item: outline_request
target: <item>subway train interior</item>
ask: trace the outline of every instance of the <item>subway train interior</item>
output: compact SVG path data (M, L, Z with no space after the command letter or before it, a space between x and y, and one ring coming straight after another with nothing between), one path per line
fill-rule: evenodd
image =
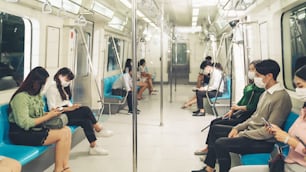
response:
M112 136L98 138L97 143L100 147L108 151L108 155L90 154L88 142L82 128L78 127L73 131L69 163L69 170L76 172L184 172L203 168L206 155L199 156L194 154L196 150L204 147L211 121L224 115L236 104L244 94L243 90L248 83L249 64L254 61L272 59L278 63L280 70L277 80L289 95L292 103L291 111L299 115L303 102L295 91L294 77L296 70L306 64L306 0L0 0L0 140L0 155L20 161L23 172L53 172L55 168L55 145L48 146L38 153L28 154L8 139L9 128L7 118L8 112L1 108L8 105L12 96L34 67L40 66L46 69L50 75L40 93L43 97L46 90L52 83L54 74L62 67L67 67L74 73L75 77L71 84L72 96L71 102L90 107L98 122L105 129L112 131ZM217 65L222 65L222 77L216 91L223 94L210 97L206 95L202 96L205 113L192 113L202 108L196 103L186 105L186 101L198 98L199 88L197 84L200 74L208 74L206 68L200 68L202 61L211 56L213 74ZM125 68L127 59L131 59L131 83L132 109L128 109L129 94L113 95L112 88L117 79L130 71ZM243 166L243 155L231 153L231 166ZM145 69L140 73L141 59L145 59ZM138 83L146 83L144 92ZM221 169L217 162L215 170ZM262 159L255 155L254 159ZM7 145L11 146L8 152ZM143 78L143 73L148 74Z

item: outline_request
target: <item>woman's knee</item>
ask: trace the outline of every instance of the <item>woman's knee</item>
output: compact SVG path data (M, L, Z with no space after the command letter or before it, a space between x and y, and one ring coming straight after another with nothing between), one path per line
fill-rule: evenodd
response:
M228 138L226 137L220 137L222 138L218 138L215 142L216 149L223 149L227 144L227 142Z
M63 127L63 128L59 130L62 137L66 139L71 139L71 134L72 136L71 129L67 126Z
M2 167L5 169L8 169L13 172L20 172L22 167L20 163L17 160L9 158L4 158L4 159L0 161L1 162L0 165Z

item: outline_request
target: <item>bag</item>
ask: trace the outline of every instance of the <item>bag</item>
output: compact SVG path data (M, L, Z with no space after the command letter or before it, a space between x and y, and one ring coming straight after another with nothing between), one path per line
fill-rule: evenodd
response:
M278 152L270 159L268 165L269 163L269 171L272 172L284 172L284 165L285 161L284 163L285 158L280 147L278 146L277 145Z
M68 123L68 118L66 114L64 113L62 114L60 114L60 115L49 120L44 123L46 124L44 124L46 128L53 129L60 129L67 125Z

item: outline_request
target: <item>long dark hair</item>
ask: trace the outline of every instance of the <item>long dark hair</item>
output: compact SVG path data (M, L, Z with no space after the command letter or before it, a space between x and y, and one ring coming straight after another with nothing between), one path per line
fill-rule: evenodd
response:
M32 69L26 78L21 84L20 86L12 96L10 100L10 103L14 97L19 93L22 92L26 92L30 95L34 95L33 96L40 94L41 88L42 90L43 85L45 85L46 81L49 76L49 73L42 67L34 67L36 68ZM9 107L9 114L11 111L11 107Z
M66 94L64 93L64 89L65 91L68 95L69 99L73 98L72 97L71 88L70 90L70 85L66 87L63 87L62 89L61 81L59 79L59 75L61 75L68 78L69 80L73 80L75 76L74 75L72 71L68 68L66 67L62 67L64 68L59 69L55 75L54 76L54 81L56 82L56 86L59 92L62 99L63 100L67 100Z

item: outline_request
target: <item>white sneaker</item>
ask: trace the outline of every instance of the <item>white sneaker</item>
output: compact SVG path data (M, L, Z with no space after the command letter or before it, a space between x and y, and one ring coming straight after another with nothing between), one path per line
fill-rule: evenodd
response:
M89 155L108 155L109 154L107 150L102 148L97 145L96 146L92 148L91 146L89 149Z
M113 131L107 129L103 129L99 132L94 131L96 132L95 133L96 137L108 137L113 136Z

